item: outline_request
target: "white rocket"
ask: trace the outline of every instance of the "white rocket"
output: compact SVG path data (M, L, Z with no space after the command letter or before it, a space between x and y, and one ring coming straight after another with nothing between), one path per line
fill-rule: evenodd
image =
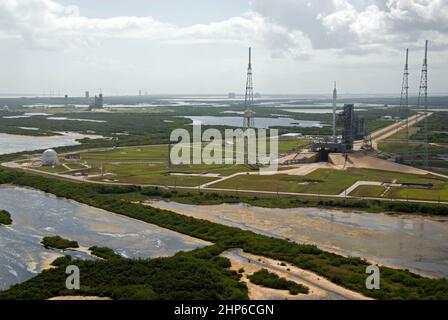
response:
M333 141L336 142L337 142L336 129L336 106L337 96L336 81L334 82L333 99Z

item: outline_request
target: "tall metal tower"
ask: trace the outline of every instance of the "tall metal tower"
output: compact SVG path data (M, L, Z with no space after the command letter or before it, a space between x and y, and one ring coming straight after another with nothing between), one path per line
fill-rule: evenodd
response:
M426 116L428 112L428 65L427 61L428 43L427 39L425 42L425 51L422 70L419 91L418 106L421 106L421 102L422 98L425 112L424 127L424 135L423 156L423 168L429 168L428 151L428 122Z
M246 87L245 98L245 102L244 121L243 125L244 129L253 128L254 126L254 113L251 108L253 104L254 97L253 96L253 84L252 75L251 52L251 48L249 48L249 61L247 75Z
M400 108L406 120L405 121L405 130L406 152L406 156L410 157L409 156L410 151L409 148L409 119L408 121L409 115L409 74L408 59L409 49L406 49L406 54L404 70L403 75L402 88L400 102Z
M336 110L337 94L336 81L334 82L333 99L333 142L337 143L336 128Z

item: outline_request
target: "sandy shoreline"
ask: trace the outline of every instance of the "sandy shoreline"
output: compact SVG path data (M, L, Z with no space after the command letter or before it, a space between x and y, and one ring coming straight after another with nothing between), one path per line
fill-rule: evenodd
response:
M89 296L59 296L55 297L47 299L48 300L112 300L111 298L107 297Z
M243 271L241 281L247 284L250 299L259 300L342 300L363 300L370 299L356 292L346 289L331 282L323 277L316 274L285 263L281 264L279 261L246 253L239 249L233 249L223 252L221 255L231 260L232 265L231 269L237 271L241 268L245 269ZM256 285L250 282L248 276L263 268L265 268L283 278L302 284L309 288L309 294L304 294L292 295L286 290L277 290Z

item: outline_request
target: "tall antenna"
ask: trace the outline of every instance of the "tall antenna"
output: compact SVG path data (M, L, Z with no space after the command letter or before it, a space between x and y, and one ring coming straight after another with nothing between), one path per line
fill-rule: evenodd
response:
M253 104L254 97L253 96L253 84L252 75L251 52L251 48L249 48L249 61L247 73L246 89L245 96L245 103L244 120L243 125L244 129L253 128L254 126L254 113L251 108Z
M410 153L409 146L409 72L408 63L409 49L406 49L406 56L404 70L403 75L402 88L400 102L400 108L403 112L405 119L405 131L406 151L406 155L409 156L409 151Z
M428 151L428 123L427 119L428 109L428 66L427 60L428 44L428 39L425 42L425 52L422 69L420 85L419 89L418 106L421 106L421 100L423 97L424 111L425 109L424 130L424 135L423 156L423 168L429 168Z
M333 99L333 140L336 144L337 141L336 132L336 108L337 94L336 81L334 82Z

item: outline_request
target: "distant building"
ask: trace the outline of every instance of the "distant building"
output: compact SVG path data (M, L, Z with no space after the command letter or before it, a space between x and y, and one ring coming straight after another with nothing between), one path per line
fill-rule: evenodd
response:
M89 91L85 91L85 97L87 100L90 96L90 95Z
M261 98L261 94L259 93L255 93L254 98L259 98L257 99Z
M81 155L78 153L72 153L74 154L69 154L65 155L64 159L65 158L67 160L79 160L81 159Z
M55 150L51 149L47 149L49 150L44 151L42 155L42 165L45 166L57 166L60 164L59 160L58 155Z
M89 110L96 109L102 109L103 107L103 96L101 92L98 97L95 95L93 103L89 106Z
M228 98L231 99L235 99L236 98L236 94L232 92L228 93Z
M72 176L79 177L88 176L88 173L84 172L76 172L72 174L74 175Z

